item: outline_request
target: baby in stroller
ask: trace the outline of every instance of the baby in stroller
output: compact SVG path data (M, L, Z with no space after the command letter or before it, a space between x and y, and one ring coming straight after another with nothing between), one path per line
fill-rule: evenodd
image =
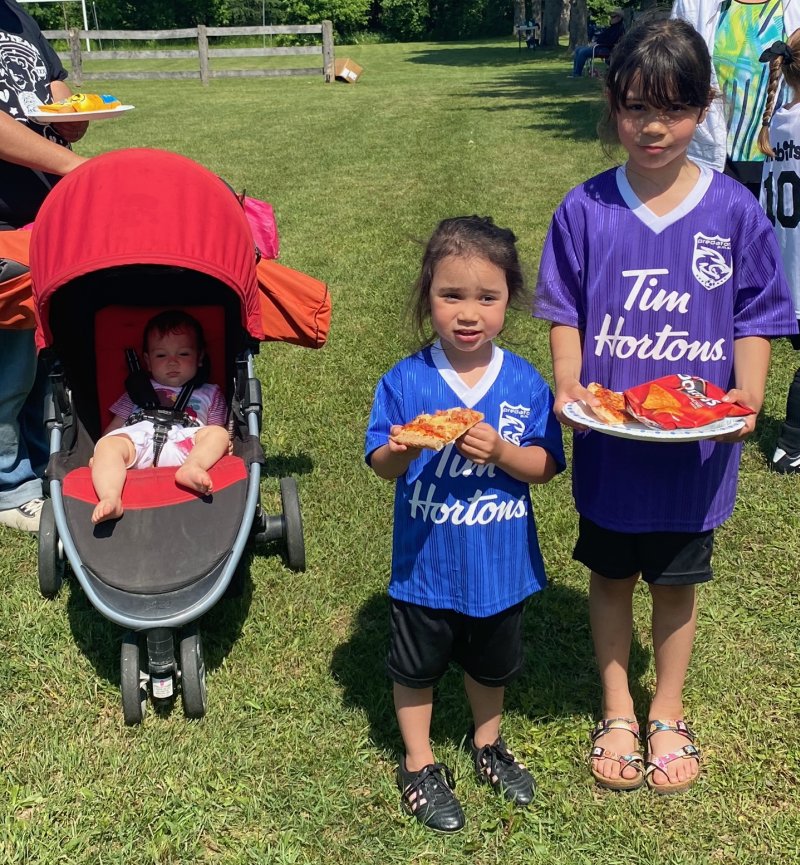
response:
M148 411L135 403L127 391L109 408L114 417L96 446L92 463L92 481L99 500L90 518L94 524L121 517L123 513L122 494L128 469L155 466L179 466L174 478L178 484L203 494L211 494L213 486L208 470L228 451L230 439L226 426L227 407L224 395L217 384L202 383L201 371L205 355L205 341L200 323L189 314L179 310L169 310L152 317L145 326L143 338L143 360L150 379L145 391L152 389L151 400L172 412Z

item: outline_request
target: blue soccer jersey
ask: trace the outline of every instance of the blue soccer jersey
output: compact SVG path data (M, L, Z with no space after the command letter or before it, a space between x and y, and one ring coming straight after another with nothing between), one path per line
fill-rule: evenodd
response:
M389 593L395 599L437 609L451 609L475 617L486 617L505 610L544 587L546 581L528 486L493 465L479 466L461 456L451 443L439 452L425 450L396 481L392 565ZM547 384L527 361L494 345L491 363L479 383L468 388L450 365L438 342L397 364L378 383L366 437L366 459L387 442L391 425L406 423L418 415L456 407L479 410L504 439L520 446L542 446L554 457L560 472L565 466L560 428L552 412L553 397Z

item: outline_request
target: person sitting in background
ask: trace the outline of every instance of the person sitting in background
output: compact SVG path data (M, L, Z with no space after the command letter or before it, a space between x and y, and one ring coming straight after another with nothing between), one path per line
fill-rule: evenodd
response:
M573 57L573 70L568 78L578 78L582 77L584 66L596 51L598 56L608 57L616 44L624 33L623 14L622 9L616 8L611 11L609 26L597 33L592 43L588 45L576 47Z
M539 24L534 21L529 21L526 28L527 35L526 40L526 44L529 49L535 49L539 44L539 39L537 35L537 32L539 28Z

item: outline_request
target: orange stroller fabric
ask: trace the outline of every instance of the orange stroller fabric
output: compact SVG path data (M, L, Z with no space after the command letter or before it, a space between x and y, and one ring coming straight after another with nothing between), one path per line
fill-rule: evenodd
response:
M318 348L325 344L329 332L331 313L331 301L326 284L312 277L270 260L263 259L257 263L256 272L260 297L261 315L266 340L285 342L309 348Z
M31 232L27 230L0 231L0 258L26 266L25 272L14 277L0 282L0 329L34 329L36 325L32 298L30 273L27 269L29 262L29 248Z

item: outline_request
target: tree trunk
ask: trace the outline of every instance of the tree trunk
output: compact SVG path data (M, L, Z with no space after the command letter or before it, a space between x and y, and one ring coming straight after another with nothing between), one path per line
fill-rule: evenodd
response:
M525 8L526 6L526 0L514 0L514 23L515 27L525 26L526 22Z
M587 41L587 9L586 0L571 0L570 5L569 30L569 48L573 50L576 46L585 45Z
M542 0L542 27L541 44L546 47L558 47L559 24L563 8L563 0Z

